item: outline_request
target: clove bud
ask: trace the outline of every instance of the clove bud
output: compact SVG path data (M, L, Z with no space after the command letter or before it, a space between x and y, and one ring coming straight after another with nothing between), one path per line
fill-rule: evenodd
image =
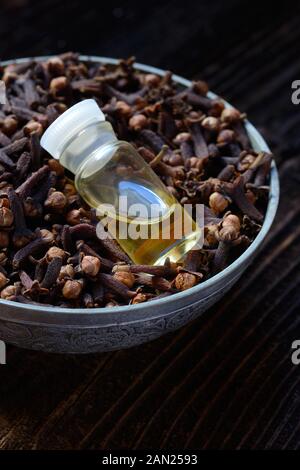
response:
M196 285L198 281L198 280L196 275L185 272L181 272L176 276L175 281L175 285L178 290L186 290Z
M65 208L67 203L67 199L65 195L61 192L60 191L50 190L50 192L46 200L45 201L44 205L47 209L52 211L56 213L61 213Z
M1 271L0 273L0 289L4 289L2 288L7 284L9 280L6 277Z
M225 211L229 204L229 200L222 195L222 194L218 192L214 192L210 195L209 200L209 205L211 208L217 215Z
M98 257L90 256L84 256L82 259L81 264L81 268L84 273L89 276L93 277L97 275L99 271L101 266L101 262L99 258Z
M4 227L9 227L13 224L14 220L14 217L12 211L6 207L1 207L0 210L0 227L6 228Z
M46 258L49 262L53 260L54 258L58 258L65 259L66 257L66 252L62 249L58 247L54 246L50 248L49 249L46 254Z
M146 116L142 114L138 114L131 117L128 124L130 129L134 130L135 131L139 131L147 126L148 122L148 120Z
M78 299L82 291L83 287L83 282L79 280L67 280L63 287L63 288L62 292L64 297L71 300Z
M125 285L130 289L132 288L135 282L135 277L129 270L128 272L124 271L119 271L117 270L114 274L114 279L115 279Z
M12 285L10 285L6 287L1 291L1 298L5 300L11 300L16 295L17 291L17 290L16 286Z

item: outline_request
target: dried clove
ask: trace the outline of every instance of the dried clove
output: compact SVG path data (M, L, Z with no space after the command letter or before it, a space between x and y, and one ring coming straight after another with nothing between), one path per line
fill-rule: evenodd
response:
M218 179L224 181L230 181L234 175L235 173L235 166L231 164L228 164L227 166L222 169L218 175Z
M65 298L69 300L73 300L78 299L82 291L83 287L83 281L81 280L67 280L63 287L62 293Z
M170 291L171 289L171 282L170 282L164 278L156 276L153 276L149 274L145 273L138 273L140 274L136 274L136 278L135 279L138 284L144 285L150 287L155 290L166 291Z
M251 218L258 222L263 222L263 216L253 204L247 198L244 191L244 183L243 178L244 177L240 176L235 179L233 183L222 183L221 187L224 191L235 203L243 213L247 215Z
M0 149L0 164L4 166L6 168L10 170L12 170L15 168L15 164L14 163L8 156L5 152L4 149Z
M123 252L115 240L109 237L105 231L104 227L100 222L97 226L97 234L99 241L99 242L103 247L110 255L113 259L122 261L130 263L131 261L127 255Z
M132 288L134 284L136 279L134 275L129 271L116 270L113 276L114 278L115 279L125 285L130 289Z
M48 265L45 275L42 282L41 283L41 287L45 288L49 288L56 282L60 272L62 265L62 258L60 257L56 257L52 259Z
M22 263L24 263L29 256L31 255L33 256L39 253L45 249L48 245L48 241L40 237L38 237L16 252L13 258L12 264L14 269L18 269Z
M197 275L186 272L181 272L176 276L175 281L175 285L176 289L181 290L186 290L196 285L198 282Z
M25 181L23 180L27 177L32 162L32 158L30 153L28 152L23 152L19 158L16 165L16 170L18 174L18 182Z
M146 94L148 90L148 86L145 86L138 91L137 92L128 94L120 92L111 86L107 84L104 85L104 90L110 97L114 97L118 99L119 101L123 101L129 105L129 106L133 106L135 104Z
M10 206L14 217L14 221L15 227L13 235L13 243L15 247L20 248L27 244L31 240L36 236L32 231L28 229L26 225L23 207L21 200L14 190L11 188L8 193L8 197L10 202Z
M48 166L44 165L34 173L20 186L16 189L16 193L22 198L29 196L33 189L48 175L50 170Z
M149 129L144 129L140 132L140 136L142 139L156 154L160 152L162 148L166 143L160 136L153 131ZM170 151L167 152L170 153Z
M201 127L199 122L194 122L193 120L189 120L188 124L192 138L194 146L194 151L196 156L201 159L206 158L210 155L209 154L208 148L206 142L202 133Z
M102 273L99 274L99 279L103 284L106 287L112 291L117 295L127 300L134 297L136 293L128 288L121 282L116 279L112 276L108 274Z
M82 271L85 275L93 277L97 275L100 269L101 265L100 259L97 257L87 255L82 258L81 263L81 267Z
M1 150L8 156L20 151L22 151L27 144L28 143L28 139L25 137L18 139L6 146Z
M139 273L145 273L150 274L154 276L165 277L170 277L175 275L176 271L176 269L171 264L170 266L166 265L159 266L137 265L132 265L127 267L130 271L131 272L136 274ZM118 269L122 269L122 265L121 267L120 265Z
M0 145L3 147L8 146L11 142L10 138L2 131L0 131Z
M99 283L101 282L97 282L93 284L92 289L92 296L94 300L95 303L101 306L103 304L104 300L105 292L103 284Z
M31 79L30 78L26 78L23 83L23 87L25 96L24 97L27 104L29 108L35 109L38 105L40 101L40 98L36 88L35 82Z
M30 135L30 146L32 163L33 169L36 170L41 167L41 149L39 136L37 132L31 132Z
M100 260L101 266L101 270L105 271L106 272L110 272L114 266L114 262L100 255L88 245L82 241L78 241L80 242L77 242L77 248L86 255L98 258Z

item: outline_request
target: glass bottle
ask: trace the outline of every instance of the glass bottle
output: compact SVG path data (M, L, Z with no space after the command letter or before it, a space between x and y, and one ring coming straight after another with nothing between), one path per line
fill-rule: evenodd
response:
M199 227L189 214L170 193L159 178L130 143L118 140L110 123L105 121L105 117L95 100L87 99L71 107L54 121L42 136L41 145L66 168L75 175L75 186L80 195L91 207L96 209L100 220L106 225L111 236L117 239L122 248L135 263L157 265L163 263L168 256L171 261L178 261L191 249L196 245L201 233Z

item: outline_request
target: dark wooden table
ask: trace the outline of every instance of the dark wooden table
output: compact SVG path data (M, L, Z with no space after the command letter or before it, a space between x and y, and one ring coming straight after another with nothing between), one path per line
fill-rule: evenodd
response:
M273 148L280 169L282 193L279 213L261 254L240 281L224 299L199 319L181 330L138 348L111 353L77 357L45 354L9 347L7 366L0 366L0 449L40 449L225 448L283 449L300 447L300 399L299 380L300 368L291 363L291 343L300 337L300 285L299 262L300 240L300 108L291 103L291 81L300 78L300 42L299 5L287 0L277 7L271 2L199 2L161 2L155 0L139 9L130 1L123 4L87 8L86 2L73 1L63 8L63 2L45 0L33 3L5 1L0 27L2 58L50 53L70 49L102 55L119 56L135 54L139 60L173 70L190 78L200 76L206 78L214 90L248 113L249 117L262 131Z

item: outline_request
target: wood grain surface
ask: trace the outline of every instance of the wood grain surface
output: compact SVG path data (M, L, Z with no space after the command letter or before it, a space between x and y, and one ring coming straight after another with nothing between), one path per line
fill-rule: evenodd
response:
M59 52L68 48L86 53L114 56L136 55L139 61L163 67L191 78L205 77L212 89L248 113L250 119L262 131L275 152L281 175L281 203L276 221L260 255L233 289L201 318L181 330L138 348L111 353L83 356L51 355L9 347L6 367L0 365L0 449L153 449L212 448L291 449L300 448L300 404L299 381L300 368L291 363L291 343L300 337L300 277L299 273L300 231L300 108L291 103L291 82L300 78L300 40L299 7L296 2L286 1L279 6L273 2L185 2L160 2L155 0L138 9L132 2L119 2L117 6L87 7L87 3L76 1L67 3L55 1L23 2L4 2L0 24L1 54L3 58Z

